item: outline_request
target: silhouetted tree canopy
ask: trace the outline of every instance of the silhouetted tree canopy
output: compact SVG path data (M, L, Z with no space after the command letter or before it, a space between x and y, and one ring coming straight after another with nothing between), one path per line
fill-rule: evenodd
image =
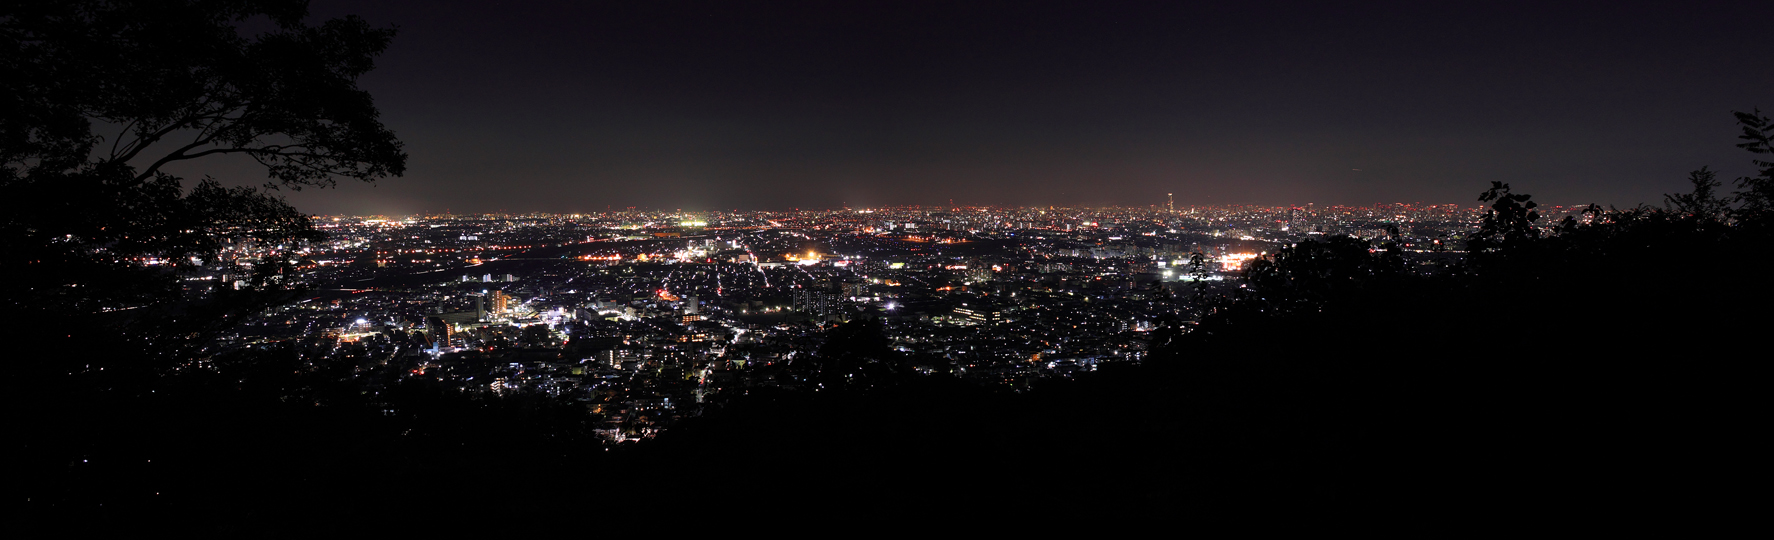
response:
M1249 283L1263 291L1305 297L1320 298L1338 290L1359 287L1374 279L1395 277L1403 273L1403 261L1395 246L1377 250L1367 241L1347 236L1336 236L1317 240L1309 240L1281 248L1275 254L1253 260L1244 275Z
M6 46L4 107L9 121L0 128L0 149L6 181L75 173L118 174L128 168L127 181L148 182L167 163L221 154L243 154L263 163L275 184L294 188L333 185L338 177L371 180L404 172L405 156L393 134L378 122L371 96L356 87L356 79L373 68L373 58L386 48L393 34L351 16L308 27L305 1L241 1L114 2L96 1L30 1L14 4L0 18ZM275 28L245 36L240 28L264 18Z
M1667 210L1682 216L1691 216L1702 219L1719 219L1725 216L1730 209L1730 200L1719 196L1714 189L1722 185L1716 179L1716 173L1703 166L1703 167L1690 173L1689 181L1693 187L1693 191L1686 194L1665 194L1665 206Z
M266 167L266 189L332 186L340 177L368 181L403 174L406 157L393 133L380 123L371 97L355 84L388 45L394 30L373 28L354 16L306 25L307 5L300 0L120 2L122 1L12 1L0 8L0 200L8 207L0 215L0 264L8 310L23 319L82 317L121 310L138 312L126 319L163 329L170 323L191 324L279 301L287 283L278 277L297 263L296 242L321 238L304 215L270 192L246 187L227 188L207 176L193 185L164 171L167 164L219 155L246 155ZM233 276L250 284L245 290L206 296L206 307L151 314L141 308L164 308L191 297L182 293L177 273L215 262L224 246L248 242L279 249ZM200 328L179 327L178 335L201 334Z
M1737 178L1737 184L1740 189L1735 195L1741 206L1738 211L1751 218L1767 221L1774 212L1774 159L1756 159L1751 161L1758 167L1756 175ZM1748 112L1734 112L1742 132L1738 138L1745 142L1735 145L1757 155L1774 154L1774 121L1758 109Z
M1540 231L1533 226L1540 216L1535 209L1537 205L1528 194L1511 193L1510 184L1492 181L1492 187L1480 195L1479 200L1492 204L1483 217L1479 231L1468 241L1475 251L1484 251L1501 247L1511 247L1523 244L1540 236Z

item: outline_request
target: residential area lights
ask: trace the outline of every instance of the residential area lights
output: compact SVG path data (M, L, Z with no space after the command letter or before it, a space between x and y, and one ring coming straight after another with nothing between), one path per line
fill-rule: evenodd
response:
M1324 235L1345 235L1398 246L1416 271L1433 272L1461 256L1464 238L1478 226L1478 209L1444 205L1397 205L1373 207L1225 207L1077 208L913 207L777 212L705 212L692 219L661 212L332 217L319 220L328 238L300 245L233 245L219 262L190 268L189 295L248 284L256 265L283 260L291 253L330 263L305 265L287 279L311 292L297 302L258 314L223 337L218 349L303 344L303 362L316 368L344 363L365 392L417 378L470 393L542 393L579 402L609 441L643 439L715 402L762 387L819 389L824 343L862 323L878 329L897 361L918 374L946 373L982 384L1023 388L1041 377L1067 377L1108 364L1143 362L1153 330L1171 320L1187 325L1201 314L1192 294L1236 286L1243 267L1281 246Z

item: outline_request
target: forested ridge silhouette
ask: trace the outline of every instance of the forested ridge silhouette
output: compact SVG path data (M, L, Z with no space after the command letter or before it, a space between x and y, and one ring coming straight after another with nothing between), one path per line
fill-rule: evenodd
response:
M7 327L36 346L12 354L20 367L8 376L9 424L16 427L13 498L31 532L54 534L314 535L383 527L403 531L651 525L661 518L752 526L762 519L1051 520L1128 517L1314 525L1328 519L1385 524L1427 519L1453 527L1542 522L1723 524L1748 515L1757 500L1737 495L1758 480L1752 435L1761 423L1758 335L1772 294L1764 281L1774 234L1774 166L1767 161L1774 124L1760 110L1736 113L1742 148L1759 156L1729 196L1706 167L1689 176L1692 192L1668 196L1664 207L1592 208L1584 218L1542 228L1531 197L1496 183L1478 197L1491 207L1464 263L1428 274L1407 268L1395 245L1341 238L1299 243L1252 262L1235 294L1195 299L1199 320L1170 322L1149 359L1012 393L913 370L915 359L887 349L878 324L864 319L834 329L812 365L848 368L820 370L829 391L755 391L644 443L612 449L598 442L581 411L545 397L473 398L415 381L367 398L338 370L300 368L296 344L216 355L206 369L169 372L209 332L289 294L274 277L293 260L264 265L249 289L188 298L174 289L177 265L243 237L265 242L313 236L307 218L271 194L200 182L191 190L153 165L218 149L261 156L278 186L325 186L339 177L369 180L402 173L405 155L353 81L393 36L350 18L306 27L299 2L167 3L188 11L148 17L126 2L25 3L3 12L4 174ZM199 50L189 41L108 43L98 48L64 48L50 37L118 25L115 36L170 36L155 23L218 40ZM99 71L46 69L71 59L128 70L157 84L121 86ZM234 36L231 20L268 14L279 29L255 40ZM127 127L120 153L102 149L93 118ZM169 144L165 157L142 163L124 155ZM174 260L172 268L145 269L130 262L146 255ZM192 131L207 147L155 142ZM291 156L292 140L326 151Z

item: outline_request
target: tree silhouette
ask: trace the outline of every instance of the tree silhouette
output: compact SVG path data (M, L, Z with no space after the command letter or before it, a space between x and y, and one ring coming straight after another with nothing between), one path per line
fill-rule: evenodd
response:
M1704 219L1720 219L1728 214L1730 201L1716 194L1714 189L1722 185L1716 179L1716 173L1705 166L1690 173L1689 181L1693 186L1693 191L1687 194L1665 194L1665 206L1668 211L1681 215Z
M1529 194L1512 194L1508 183L1492 182L1492 187L1480 195L1479 201L1493 203L1483 218L1480 229L1473 240L1477 252L1490 248L1506 248L1524 244L1539 237L1539 231L1533 227L1533 222L1538 220L1537 204L1533 202Z
M893 350L890 340L886 337L885 324L877 317L862 317L845 322L825 331L825 340L818 350L814 364L818 372L812 378L831 388L836 388L858 380L864 384L884 383L899 372L901 356Z
M1740 204L1739 212L1753 220L1766 221L1770 215L1774 215L1774 160L1755 159L1751 161L1758 167L1758 175L1741 177L1736 182L1741 190L1735 194ZM1743 133L1737 138L1746 141L1735 145L1756 154L1774 154L1774 120L1763 114L1758 108L1749 113L1733 112Z
M368 181L405 171L401 145L379 121L370 95L356 87L355 80L373 67L373 58L388 46L393 30L372 28L356 17L328 21L317 27L305 26L306 2L94 2L27 2L10 7L0 28L13 48L7 56L5 98L11 120L3 128L5 178L10 181L77 172L117 174L127 167L124 183L150 182L167 163L223 154L244 154L264 165L275 184L293 188L334 185L338 176ZM277 29L243 37L236 25L260 14L269 18ZM93 120L115 127L111 137L94 133Z
M305 1L131 2L87 0L11 2L0 8L0 182L0 197L9 207L0 216L0 271L11 277L2 284L10 318L116 329L121 324L124 336L148 333L200 337L225 319L287 298L294 243L321 238L307 217L269 190L333 186L340 177L369 181L403 174L406 157L398 140L380 121L370 96L355 85L394 35L352 16L308 26ZM179 273L215 262L224 247L246 243L282 249L274 256L248 261L253 270L236 275L246 290L211 293L198 304L180 290ZM228 154L248 156L266 168L265 189L227 188L207 176L193 185L163 170L170 163ZM264 19L272 23L266 31L251 33L241 29ZM160 348L190 339L146 339Z
M1403 260L1394 244L1383 250L1374 250L1368 241L1347 236L1334 236L1318 240L1309 240L1281 248L1274 254L1253 260L1245 273L1248 282L1270 298L1316 303L1343 292L1364 287L1376 280L1403 274Z
M1189 258L1188 271L1190 282L1194 289L1192 299L1198 305L1206 300L1206 286L1208 258L1202 252L1192 252Z

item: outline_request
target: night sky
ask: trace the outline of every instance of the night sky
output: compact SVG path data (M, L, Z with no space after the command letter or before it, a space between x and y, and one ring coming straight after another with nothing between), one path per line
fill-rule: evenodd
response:
M809 2L457 2L429 1L315 1L315 18L354 14L401 31L374 71L361 81L411 156L406 177L289 194L296 207L312 213L575 212L631 207L696 210L855 207L904 204L1149 205L1174 191L1178 204L1359 204L1405 202L1473 204L1490 181L1506 181L1545 204L1660 204L1662 193L1686 191L1686 172L1708 164L1730 179L1749 172L1749 154L1735 147L1733 110L1774 109L1774 69L1766 29L1774 17L1766 2L1566 5L1481 3L1467 8L1424 2L1351 6L1170 2ZM264 174L238 163L205 160L178 172L208 172L233 183L260 184Z

